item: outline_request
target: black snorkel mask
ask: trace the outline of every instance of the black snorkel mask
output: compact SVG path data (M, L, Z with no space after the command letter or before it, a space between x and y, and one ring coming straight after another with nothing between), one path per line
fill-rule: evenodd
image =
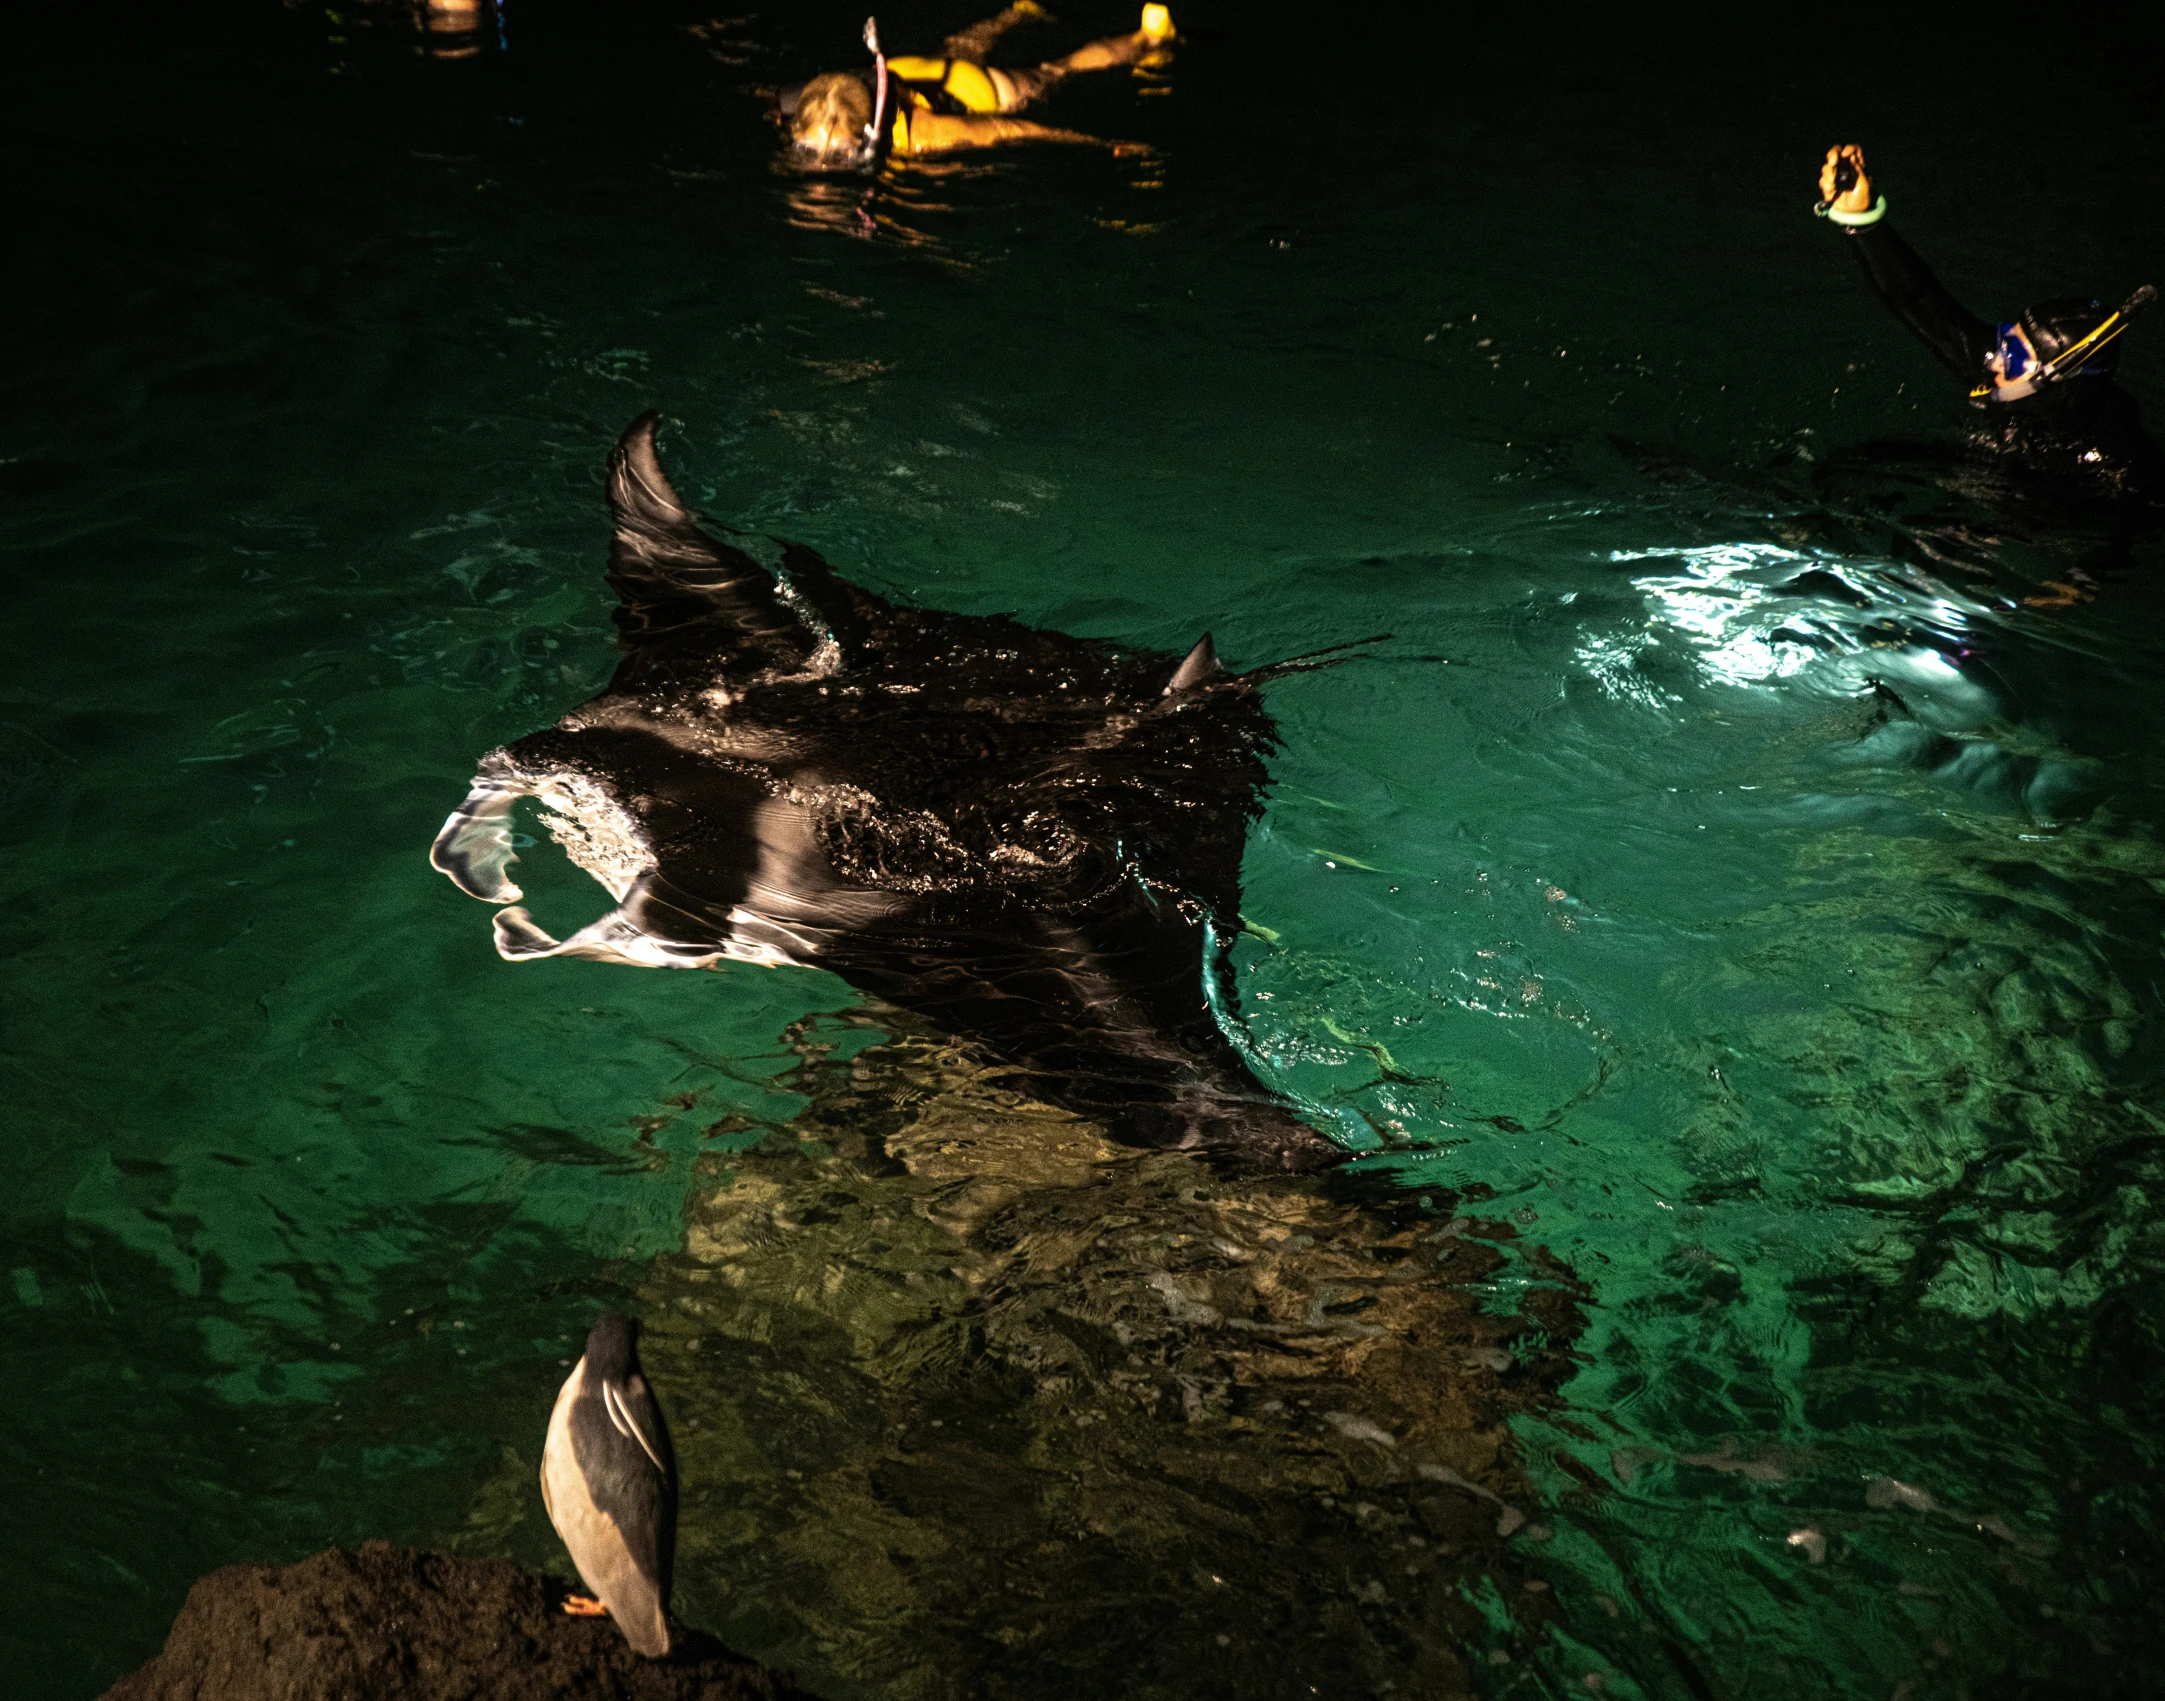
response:
M2117 364L2117 353L2105 352L2125 332L2134 317L2158 299L2156 287L2147 284L2137 289L2116 309L2081 336L2045 359L2036 346L2049 335L2043 311L2032 308L2020 321L1999 325L1998 373L1973 387L1969 398L1974 403L2013 402L2029 398L2049 386L2078 376L2109 377Z

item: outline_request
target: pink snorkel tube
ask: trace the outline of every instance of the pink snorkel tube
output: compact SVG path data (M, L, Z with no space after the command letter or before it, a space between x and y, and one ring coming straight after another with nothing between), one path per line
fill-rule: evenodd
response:
M884 120L889 94L889 78L886 61L880 45L875 17L867 17L864 28L864 43L873 55L876 75L876 100L873 118L866 131L868 157L877 160L885 132Z

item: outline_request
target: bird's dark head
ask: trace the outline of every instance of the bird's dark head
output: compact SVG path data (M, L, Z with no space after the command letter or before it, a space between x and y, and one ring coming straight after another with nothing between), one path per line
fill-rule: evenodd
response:
M604 1315L593 1325L587 1340L584 1356L589 1374L622 1382L637 1369L636 1345L639 1329L638 1321L628 1316L613 1313Z

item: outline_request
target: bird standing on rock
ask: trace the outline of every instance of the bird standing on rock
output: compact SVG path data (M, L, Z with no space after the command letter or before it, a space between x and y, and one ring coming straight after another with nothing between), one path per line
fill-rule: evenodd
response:
M542 1456L541 1485L547 1511L583 1579L638 1653L656 1659L670 1652L671 1635L667 1614L673 1565L677 1492L675 1463L666 1425L636 1356L637 1323L627 1316L608 1313L595 1322L582 1357L562 1387L552 1413ZM575 1597L566 1610L582 1610Z

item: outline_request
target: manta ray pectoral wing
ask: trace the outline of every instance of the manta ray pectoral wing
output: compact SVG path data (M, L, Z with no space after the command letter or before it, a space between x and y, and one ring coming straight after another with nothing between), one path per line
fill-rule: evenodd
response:
M741 657L763 667L800 667L821 641L790 605L772 572L743 551L715 539L697 525L660 466L655 440L659 414L649 411L629 426L608 461L608 495L616 527L607 578L622 600L615 615L627 661L672 658L675 651L705 663Z

